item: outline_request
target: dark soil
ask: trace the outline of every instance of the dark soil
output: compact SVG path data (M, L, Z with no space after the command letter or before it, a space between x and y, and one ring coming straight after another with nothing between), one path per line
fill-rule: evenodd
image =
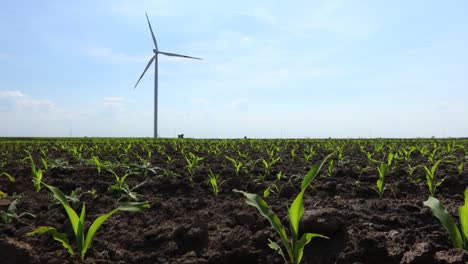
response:
M166 152L176 160L168 164L165 156L154 153L149 162L161 168L154 173L130 175L127 181L131 187L146 181L137 191L141 195L140 200L149 202L152 207L139 213L118 212L108 220L97 233L84 262L93 263L284 263L281 257L268 247L268 239L281 243L267 220L261 217L255 208L246 204L244 196L231 190L238 189L262 195L264 190L273 182L284 187L279 194L272 193L266 200L280 217L285 227L289 227L286 216L288 207L299 192L300 182L310 167L331 152L317 147L317 154L306 164L301 151L293 160L286 151L280 155L286 157L273 166L271 176L265 175L261 162L249 165L249 172L236 177L231 163L223 157L233 153L223 152L217 156L188 148L205 158L195 172L193 182L189 181L185 159L179 151L167 147ZM368 163L366 156L352 145L346 149L343 162L336 160L333 175L327 178L327 164L322 168L321 175L313 182L304 198L305 212L299 231L321 233L330 239L315 238L305 249L303 263L466 263L468 255L464 250L453 249L448 234L423 203L429 196L423 170L416 170L414 177L409 177L404 160L395 160L392 170L386 179L387 188L382 197L374 190L377 174L376 165L361 173L355 165L363 167ZM20 148L1 168L17 178L13 184L0 176L0 190L10 194L22 194L16 213L28 212L34 214L35 218L24 216L7 224L0 224L0 263L81 263L80 259L71 255L49 235L28 236L27 233L40 226L52 226L67 234L73 245L74 239L69 221L63 208L52 199L45 189L37 192L31 181L30 163L21 160L25 155ZM51 148L46 156L50 159L63 158L70 161L71 169L56 169L45 172L43 181L59 188L67 194L79 187L84 191L96 189L97 198L85 193L80 199L87 204L87 226L97 217L119 206L118 195L108 188L114 181L113 175L106 171L98 173L95 166L84 161L91 157L85 156L81 161L66 151ZM454 163L444 163L439 168L437 177L445 179L435 194L454 217L458 217L458 207L463 204L463 190L468 184L468 172L459 174ZM119 150L99 154L102 160L119 161L123 164L137 162L136 153L118 157ZM219 175L219 181L224 181L216 198L207 182L209 169ZM242 149L253 161L266 156L257 149L242 145ZM415 153L411 160L412 165L427 164L427 159ZM40 167L40 152L34 151L35 163ZM274 180L280 169L284 174L281 181ZM126 168L120 167L115 170L122 175ZM464 159L464 153L456 155ZM82 208L78 203L75 208Z

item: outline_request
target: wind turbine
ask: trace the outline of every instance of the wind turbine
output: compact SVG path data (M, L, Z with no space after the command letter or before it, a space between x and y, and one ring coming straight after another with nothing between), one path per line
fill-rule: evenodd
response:
M153 50L154 54L149 61L147 65L134 87L134 90L140 81L143 77L146 72L153 62L155 63L155 67L154 88L155 91L154 96L154 138L158 138L158 55L160 54L168 56L187 58L201 60L201 58L194 57L173 53L159 51L156 39L151 26L147 13L145 13L152 37L155 48Z

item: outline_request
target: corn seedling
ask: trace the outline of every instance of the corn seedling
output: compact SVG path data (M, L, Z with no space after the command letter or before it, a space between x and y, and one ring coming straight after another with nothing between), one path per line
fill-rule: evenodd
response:
M293 161L295 159L297 155L296 152L298 147L296 146L294 147L290 150L291 159L292 157Z
M209 178L208 183L211 187L213 193L216 198L218 194L219 193L219 189L221 186L225 181L218 182L219 174L214 174L210 168L209 173Z
M463 173L464 169L464 162L462 161L457 167L458 173L461 174Z
M10 182L15 182L15 178L13 176L6 172L2 172L1 174L0 172L0 177L3 176L7 177Z
M42 157L41 156L41 161L43 165L45 171L48 171L48 164L47 160Z
M336 150L338 158L338 161L343 161L344 159L344 154L343 156L344 149L344 145L338 145L340 146L336 146Z
M70 195L65 195L65 197L69 203L73 204L74 205L80 203L81 199L81 198L84 194L88 194L92 196L92 197L94 200L97 196L96 189L89 190L85 192L83 192L81 187L79 187L72 191L71 191ZM60 201L57 201L57 205L59 202Z
M310 147L306 149L307 150L303 152L303 156L306 163L310 162L309 161L316 153L312 146L308 146Z
M265 176L269 176L271 173L272 166L278 162L281 158L282 157L278 157L270 160L270 162L262 158L261 160L264 166L264 170Z
M17 211L17 206L21 199L21 196L18 196L17 198L10 203L6 211L0 211L0 223L7 224L11 223L14 219L15 220L23 223L20 218L27 216L34 218L36 217L36 216L28 212L24 212L19 214L18 216Z
M48 162L44 162L43 160L43 164L49 164L44 167L46 171L51 170L51 171L54 170L64 171L73 169L73 166L70 165L68 161L62 158L58 158Z
M166 162L167 164L171 164L177 159L174 159L169 155L166 154Z
M160 168L152 165L151 163L145 160L142 160L142 165L135 163L130 164L130 166L138 171L142 172L143 176L146 177L147 177L149 172L150 172L154 175L158 174L157 173L157 170L162 170L160 171L164 170Z
M226 155L225 158L229 160L232 164L234 167L235 173L237 177L240 175L240 172L244 165L239 159L239 161Z
M403 156L403 160L404 160L408 163L410 159L410 157L413 151L414 152L417 148L414 146L413 146L408 149L404 148L401 149L402 154L403 152L402 158Z
M115 183L115 184L110 187L110 189L115 191L122 192L123 188L124 188L125 182L128 176L135 174L134 172L128 172L123 175L124 176L119 176L115 171L111 169L107 169L107 171L113 174L116 182Z
M315 179L323 165L331 155L331 154L326 157L320 163L316 164L312 167L304 178L301 184L301 191L295 199L288 210L288 214L291 238L288 238L286 230L278 217L271 209L268 205L260 196L242 191L234 190L235 192L242 193L246 198L246 203L257 208L261 215L267 219L280 237L283 248L276 243L269 239L269 247L271 248L281 255L286 262L290 262L292 264L297 264L301 262L304 248L315 237L328 238L328 237L319 234L311 233L304 233L299 239L299 224L302 218L304 212L303 197L307 189L313 180ZM288 260L284 254L283 247L286 251L288 258Z
M424 165L423 164L424 171L425 169L427 183L430 195L433 196L435 195L436 188L442 184L444 180L444 179L437 181L435 175L436 177L436 170L440 163L444 161L444 159L441 159L437 161L436 162L433 166L429 168L428 166Z
M81 259L82 261L90 247L95 234L105 221L114 214L119 211L137 212L150 207L148 202L129 202L121 204L120 206L106 214L100 216L92 223L85 236L85 219L86 215L85 204L82 205L80 217L76 212L69 204L65 196L58 188L42 183L52 194L54 198L61 203L65 210L71 223L76 240L76 248L74 250L65 233L60 233L56 228L48 226L43 226L39 227L27 234L29 236L37 234L50 234L56 241L61 242L63 247L72 255L74 255L76 249Z
M369 152L368 153L367 151L366 156L370 164L372 163L376 163L378 162L374 157L373 159L373 154Z
M432 152L429 152L428 157L429 158L427 158L430 163L434 163L436 157L437 151L440 149L438 148L434 148Z
M124 183L121 190L120 191L120 197L116 200L120 201L123 199L135 201L138 201L141 196L141 195L136 192L137 189L141 187L149 181L147 180L146 180L131 188L127 185L129 184Z
M189 180L191 184L193 184L193 180L194 172L200 161L204 160L204 158L196 156L196 155L191 152L189 152L189 155L183 157L186 159L187 165L187 169L189 173Z
M279 182L282 178L283 176L283 171L279 171L276 176L276 177Z
M378 195L382 196L385 189L385 185L384 180L387 173L388 167L388 166L385 162L381 162L380 166L378 167L377 167L379 175L379 177L376 183L376 191L380 194Z
M10 182L15 182L15 178L11 175L6 172L2 172L1 174L0 172L0 177L3 176L7 177ZM5 197L8 195L4 192L0 190L0 198Z
M332 158L329 162L328 166L327 175L329 177L331 177L333 175L333 171L334 161Z
M95 164L98 172L100 174L102 170L102 169L106 169L109 168L109 162L101 162L97 156L92 156L92 159L91 157L90 162Z
M263 193L263 197L265 198L269 197L271 193L274 193L277 198L280 196L284 186L282 184L278 183L279 184L273 183L272 183L265 189Z
M390 169L393 159L394 155L393 153L389 153L387 157L387 161L385 162L382 161L378 167L377 168L379 175L379 177L376 183L376 190L379 194L379 196L382 196L385 189L385 182L384 184L385 177Z
M459 218L461 226L461 233L455 222L448 212L440 202L439 200L431 196L424 202L424 205L430 207L434 216L440 221L442 225L449 233L450 238L454 247L462 249L468 250L468 187L464 193L464 205L459 208Z
M22 160L30 160L31 166L31 168L34 186L36 187L36 192L39 192L41 189L41 183L43 175L43 172L40 168L39 170L37 169L33 158L30 152L25 152L29 155L27 157Z

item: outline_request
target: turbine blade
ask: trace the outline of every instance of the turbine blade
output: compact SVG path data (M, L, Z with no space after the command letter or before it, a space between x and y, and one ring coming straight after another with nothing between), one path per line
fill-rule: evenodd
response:
M146 67L138 80L134 87L134 89L135 89L140 81L144 75L155 59L155 58L157 55L156 53L149 61Z
M180 57L193 59L202 60L201 58L193 57L185 55L178 54L165 52L159 52L157 53L169 56Z
M158 48L156 39L151 26L147 13L145 11L145 13L147 20L151 33L152 37L155 47L155 48L158 52Z

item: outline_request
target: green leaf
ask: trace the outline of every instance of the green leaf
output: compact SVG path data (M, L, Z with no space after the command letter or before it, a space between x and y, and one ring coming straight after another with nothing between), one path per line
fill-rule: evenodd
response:
M102 215L95 220L90 227L87 233L85 238L83 247L81 250L81 257L84 258L84 256L91 245L92 240L95 234L105 221L114 214L119 211L138 212L142 210L150 207L149 202L127 202L122 204L117 208L106 214Z
M292 204L288 211L291 230L291 234L294 242L298 239L299 226L299 223L302 218L304 211L303 200L303 196L305 192L306 189L302 189L302 190L295 199Z
M304 178L301 184L301 190L307 188L314 179L315 179L324 163L335 153L332 153L325 157L321 162L314 165L309 171Z
M448 231L454 247L461 248L463 249L463 241L459 230L454 221L442 204L439 201L439 200L431 196L424 203L424 205L430 207L434 216L438 218L444 228Z
M275 242L270 239L268 239L268 246L272 249L277 253L282 256L282 257L285 261L286 263L287 261L287 260L281 247Z
M35 176L34 182L36 187L36 190L38 193L41 189L41 184L43 173L41 169L40 169L36 171Z
M84 242L84 223L86 212L85 204L83 203L81 212L80 217L78 223L78 227L76 235L77 247L80 251L81 252L83 252ZM84 257L84 255L81 256Z
M6 172L2 172L0 175L0 177L2 176L6 176L10 182L15 182L15 178L13 176Z
M75 236L77 236L78 232L79 218L77 214L69 204L67 199L66 198L65 194L62 193L58 188L42 183L42 184L52 192L53 196L56 200L60 202L66 211L72 226Z
M83 248L81 250L81 258L83 259L87 251L91 245L92 240L94 236L97 231L106 220L111 216L118 211L120 211L117 209L112 210L112 211L97 218L90 227L87 233Z
M464 194L464 205L459 208L459 218L460 220L462 233L464 242L465 242L464 247L466 250L468 247L468 188L466 188Z
M148 202L124 202L126 203L122 203L117 209L120 211L135 212L143 211L141 210L145 209L150 208L150 206Z
M246 203L257 208L261 215L267 219L270 223L273 228L279 235L284 246L289 250L289 244L287 236L286 231L280 220L276 214L272 211L268 205L262 198L255 194L248 193L243 191L235 190L232 191L243 194L247 198Z
M312 239L317 237L322 238L329 239L329 237L318 234L312 233L304 233L301 238L295 245L294 251L294 255L296 258L296 263L300 263L302 259L304 247L308 244L309 244Z
M306 189L308 188L311 183L317 176L320 170L323 165L333 154L333 153L325 157L321 162L314 165L312 167L304 178L301 184L301 191L295 199L292 204L289 210L289 218L292 236L294 240L297 240L299 225L299 223L302 218L304 212L303 199L304 194Z
M38 228L27 234L29 236L37 234L44 234L48 233L52 235L53 239L62 243L63 247L67 249L71 255L74 255L74 252L70 244L66 235L66 234L58 232L55 228L47 226L42 226Z
M433 178L435 175L436 170L440 163L444 161L444 159L441 159L439 160L432 166L431 171Z

